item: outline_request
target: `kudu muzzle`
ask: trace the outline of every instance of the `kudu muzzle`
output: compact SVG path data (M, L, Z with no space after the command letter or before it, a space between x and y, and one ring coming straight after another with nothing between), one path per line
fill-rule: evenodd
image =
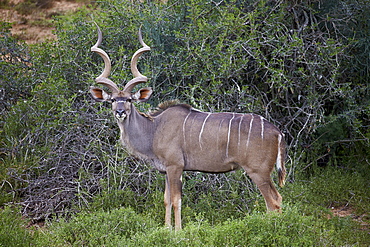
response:
M122 100L118 100L117 102L116 100L116 108L114 114L116 118L120 121L122 121L127 117L127 113L124 105L125 103L126 102Z

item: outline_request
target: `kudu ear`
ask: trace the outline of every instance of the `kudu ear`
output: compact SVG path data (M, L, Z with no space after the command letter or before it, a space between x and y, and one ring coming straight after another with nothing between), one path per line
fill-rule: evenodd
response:
M136 101L145 102L149 99L152 93L152 88L150 87L146 87L141 89L137 92L133 94L132 95L132 99Z
M90 87L90 92L94 100L99 101L97 102L110 101L111 99L111 95L107 93L103 90L99 88L95 87Z

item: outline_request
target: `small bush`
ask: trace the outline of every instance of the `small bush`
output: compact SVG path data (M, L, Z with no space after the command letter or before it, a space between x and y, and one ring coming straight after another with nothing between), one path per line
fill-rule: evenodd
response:
M0 8L1 8L5 9L10 7L9 4L9 0L0 0Z
M47 9L52 7L54 3L54 1L52 0L26 0L19 3L15 6L15 9L19 14L24 15L29 15L36 11L40 9Z
M15 6L15 9L19 14L24 15L31 15L35 10L36 12L37 7L36 2L32 1L24 1Z

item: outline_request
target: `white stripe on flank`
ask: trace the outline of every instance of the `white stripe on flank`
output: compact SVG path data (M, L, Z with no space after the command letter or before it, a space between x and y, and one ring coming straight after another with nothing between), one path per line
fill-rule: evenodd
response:
M261 115L260 117L261 123L261 137L263 141L264 135L264 119Z
M191 110L190 110L183 123L183 132L184 146L186 146L186 140L185 135L186 137L185 132L185 126L188 118L191 113Z
M235 116L235 113L233 113L233 117L230 119L228 127L228 135L227 139L228 138L227 142L226 153L226 157L228 157L228 153L230 138L231 127L231 123Z
M281 164L282 160L282 156L280 148L282 137L281 133L280 135L279 133L278 140L278 151L276 164L277 170L281 170L282 169Z
M238 148L239 150L240 142L240 138L241 124L243 120L244 115L241 115L240 122L239 120L238 133Z
M249 129L247 141L246 146L248 149L250 139L250 135L252 130L252 128L254 117L255 116L251 115L252 119L251 117L251 121L249 125Z
M208 118L210 117L211 113L208 113L208 114L204 121L203 122L200 132L199 137L199 143L201 150L202 148L201 142L201 138L204 128L205 124Z

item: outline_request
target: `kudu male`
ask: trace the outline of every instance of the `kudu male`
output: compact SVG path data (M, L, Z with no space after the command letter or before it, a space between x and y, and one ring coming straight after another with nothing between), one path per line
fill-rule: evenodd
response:
M124 89L120 90L116 84L107 78L110 73L111 65L110 58L102 49L98 48L102 41L102 34L98 26L98 42L90 49L102 57L105 63L105 68L101 75L96 78L96 82L105 86L112 92L108 93L97 87L91 87L90 91L94 99L98 101L108 101L112 103L112 109L120 130L122 143L134 154L152 162L156 169L166 174L166 181L164 197L165 211L165 224L171 228L171 210L173 206L175 221L175 230L181 229L181 194L182 186L181 177L183 171L196 171L212 173L221 173L235 170L241 167L257 185L264 198L268 210L280 210L282 198L271 181L271 173L276 162L280 186L284 186L285 174L285 142L282 133L272 124L262 117L254 114L226 113L210 113L197 110L186 104L178 104L169 106L154 114L145 114L138 112L133 103L147 101L153 92L150 87L140 89L135 93L131 92L137 84L147 82L147 78L140 73L137 68L137 62L140 55L151 48L142 41L141 33L139 30L139 41L143 47L135 52L131 61L131 68L134 78L125 85Z

